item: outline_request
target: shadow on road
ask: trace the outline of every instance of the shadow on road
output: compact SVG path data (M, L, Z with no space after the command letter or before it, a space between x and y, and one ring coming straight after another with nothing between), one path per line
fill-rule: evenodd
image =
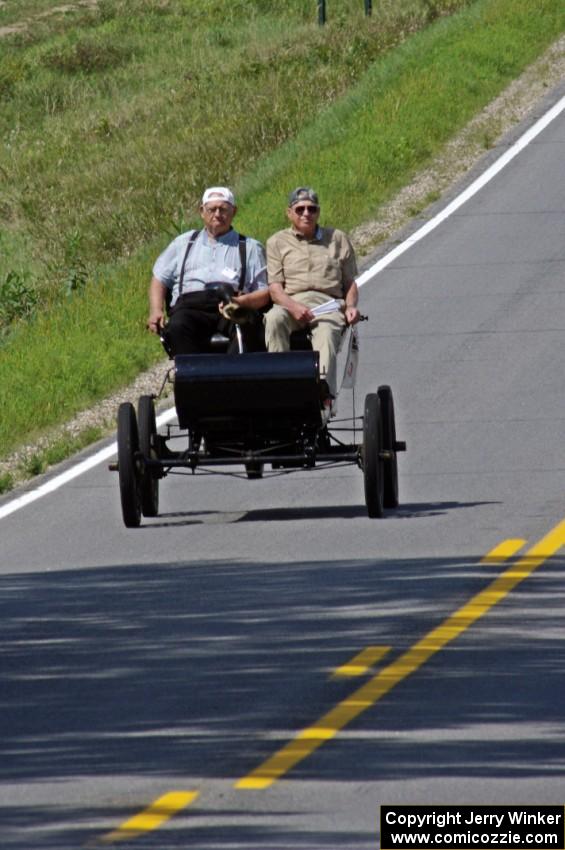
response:
M250 510L244 510L228 516L228 521L241 523L325 519L340 519L367 518L366 508L361 505L328 505L324 506L305 506L285 508L281 507ZM449 501L445 502L404 504L394 510L386 513L387 519L393 520L444 515L455 510L499 503L490 501L470 502ZM214 511L174 511L160 514L157 520L144 520L141 528L148 528L203 524L210 521L211 516L222 518L222 514Z
M390 645L387 664L487 585L498 571L472 560L370 560L264 563L219 561L166 563L7 576L0 578L1 701L0 778L3 784L53 782L111 775L158 777L237 780L355 689L363 680L331 680L330 673L368 645ZM552 777L563 765L563 750L552 736L531 737L527 724L562 725L562 673L565 661L562 627L564 559L553 558L490 613L359 718L347 731L294 769L291 779L352 782L465 777ZM189 844L199 848L328 848L327 836L315 830L303 834L288 815L288 833L272 832L251 814L217 830L203 824ZM40 847L61 849L81 845L65 831L65 807L34 809L0 807L4 850L36 850L28 837L17 830L40 822L45 830ZM368 846L367 834L348 835L331 847ZM73 809L74 823L98 817L96 812ZM484 727L499 728L505 734L484 736ZM266 795L263 816L271 805Z

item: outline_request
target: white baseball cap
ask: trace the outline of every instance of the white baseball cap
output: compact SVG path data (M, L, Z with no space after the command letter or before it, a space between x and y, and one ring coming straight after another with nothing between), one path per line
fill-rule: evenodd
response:
M226 202L235 207L235 199L234 195L228 187L212 187L206 189L201 200L203 205L213 200L221 200Z

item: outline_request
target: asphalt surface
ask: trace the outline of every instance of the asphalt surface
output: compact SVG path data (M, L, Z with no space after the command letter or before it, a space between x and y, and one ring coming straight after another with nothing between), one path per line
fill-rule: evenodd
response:
M104 464L0 521L1 692L0 763L0 844L4 850L65 850L89 845L211 850L367 850L378 846L380 804L563 804L565 800L564 641L563 629L565 517L565 112L459 211L362 288L361 307L371 318L360 326L361 354L356 396L358 414L365 394L390 383L395 397L398 436L409 444L399 461L401 507L377 521L366 517L361 471L353 467L301 473L254 481L224 476L168 477L161 485L161 515L130 531L121 522L117 475ZM365 670L359 660L348 676L334 672L369 647L377 647ZM351 397L341 394L339 415L349 414Z

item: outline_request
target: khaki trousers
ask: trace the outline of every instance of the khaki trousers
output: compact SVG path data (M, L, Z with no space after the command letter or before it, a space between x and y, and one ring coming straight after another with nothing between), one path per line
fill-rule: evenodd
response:
M341 343L346 324L344 314L340 311L320 315L310 326L312 334L312 347L320 354L320 377L327 381L330 393L335 398L337 391L336 366L337 356ZM281 352L288 351L290 347L290 333L303 328L290 314L286 309L278 305L274 305L265 315L265 338L268 352ZM329 300L329 296L323 293L311 291L294 294L292 298L309 307L314 307Z

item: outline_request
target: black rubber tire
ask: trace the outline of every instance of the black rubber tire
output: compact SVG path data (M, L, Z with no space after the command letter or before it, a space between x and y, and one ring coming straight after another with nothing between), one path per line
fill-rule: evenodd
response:
M119 482L121 503L123 520L126 527L130 528L139 527L141 519L141 501L138 462L135 456L139 449L138 431L135 410L132 404L128 402L121 403L118 410L117 431Z
M384 461L384 508L397 508L399 503L398 468L396 447L396 430L393 395L390 386L383 385L379 387L378 394L380 401L383 426L383 449L391 453L390 459Z
M249 461L245 465L248 480L257 480L262 478L263 474L264 464L258 461Z
M377 393L366 395L364 409L363 432L363 468L366 506L370 518L382 518L384 511L384 467L381 453L383 442L383 426L380 400Z
M139 449L144 458L158 459L157 432L154 402L152 396L144 395L139 398L138 409ZM158 517L159 503L159 479L158 470L152 470L143 464L141 471L140 484L142 513L146 517Z

